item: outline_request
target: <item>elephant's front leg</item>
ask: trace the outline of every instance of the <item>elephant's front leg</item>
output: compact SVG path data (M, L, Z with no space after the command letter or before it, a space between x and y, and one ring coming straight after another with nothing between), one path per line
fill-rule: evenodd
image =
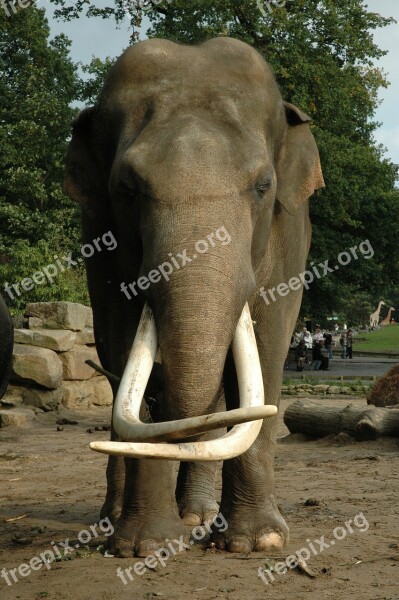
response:
M215 532L212 537L218 548L234 552L269 551L280 551L288 537L288 528L278 509L274 494L274 475L273 468L277 418L275 417L264 421L262 429L255 443L246 453L234 459L225 462L223 468L223 483L222 500L220 510L228 524L226 531L222 533Z
M186 538L186 531L180 519L175 498L176 475L171 462L157 459L125 459L126 467L126 477L123 501L122 512L116 526L115 532L110 542L110 552L121 557L140 556L144 557L154 553L159 548L165 546L165 540L177 540Z
M217 462L201 463L203 462L190 463L182 462L180 466L176 493L180 514L185 525L193 527L200 525L213 520L218 513L219 509L215 496L215 482L218 465Z
M253 550L280 550L288 539L288 528L278 509L275 497L274 459L277 431L277 416L264 420L261 431L256 441L248 451L239 457L224 462L222 496L220 511L228 524L228 528L223 533L215 531L213 539L218 547L233 552L249 552ZM277 349L264 335L257 339L262 368L265 397L265 403L278 405L285 354L284 342ZM238 387L231 353L229 353L225 371L226 404L231 408L235 408L239 401ZM273 325L278 328L279 323L276 318Z

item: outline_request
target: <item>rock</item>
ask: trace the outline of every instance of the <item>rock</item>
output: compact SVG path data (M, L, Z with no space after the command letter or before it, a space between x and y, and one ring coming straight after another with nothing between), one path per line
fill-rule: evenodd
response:
M113 401L113 394L112 389L106 377L96 377L93 381L94 399L93 404L99 406L108 406L112 405Z
M89 309L87 313L86 324L85 324L87 328L89 328L93 329L94 324L93 323L93 312L91 308L90 307L86 307L89 308Z
M9 385L6 393L4 397L0 400L0 405L8 406L12 407L13 406L18 406L23 404L23 394L26 388L19 386L13 385Z
M65 329L75 331L81 331L86 327L86 323L90 323L92 318L92 309L79 303L65 302L41 302L27 305L26 314L29 318L29 326L41 327L47 329ZM32 317L40 321L31 322Z
M14 332L14 337L15 343L26 344L45 348L59 352L67 351L73 347L76 341L77 333L67 330L61 330L39 329L32 330L22 329L16 329Z
M85 327L81 332L77 332L76 335L76 344L81 345L87 345L85 344L94 345L95 343L94 335L94 331L93 327Z
M93 403L95 399L93 385L93 381L64 381L63 386L63 398L62 403L67 409L85 408L89 408Z
M305 506L309 506L313 507L314 506L318 506L321 504L320 500L319 500L315 498L308 498L304 503Z
M55 390L44 390L36 388L25 389L23 396L23 400L24 404L36 407L46 411L56 410L57 406L61 404L63 399L63 391L61 387Z
M42 320L38 318L34 317L29 317L28 320L28 325L29 329L34 329L43 327L42 326Z
M61 386L62 380L62 364L57 354L51 350L34 346L15 344L13 355L13 372L17 379L32 381L48 389L55 389Z
M91 348L87 346L75 346L72 349L59 355L61 361L63 366L63 380L85 380L89 379L95 375L96 371L85 363L86 360L91 360L99 364L99 359L95 348Z
M317 384L319 385L315 385L314 388L313 388L316 393L324 393L328 391L329 386L327 385L321 384Z
M14 327L14 329L21 328L22 328L28 324L28 320L22 315L16 315L11 317Z
M341 387L339 386L329 386L327 392L328 394L337 395L341 393Z
M35 414L32 410L25 408L15 408L11 409L4 409L0 410L0 427L13 426L20 426L35 419Z
M351 388L354 392L362 392L363 390L363 386L359 385L352 385Z

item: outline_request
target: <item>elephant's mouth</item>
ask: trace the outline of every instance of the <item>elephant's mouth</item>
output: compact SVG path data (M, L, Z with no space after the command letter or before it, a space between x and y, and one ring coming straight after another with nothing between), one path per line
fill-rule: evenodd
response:
M240 408L233 410L172 421L156 423L144 423L140 421L139 414L144 393L154 362L158 346L157 333L153 314L147 303L144 308L135 339L119 388L115 401L113 413L113 425L117 434L123 441L94 442L90 444L91 449L108 454L135 457L148 457L187 461L210 461L230 459L244 453L255 441L260 431L263 419L277 414L277 407L272 405L264 405L264 393L260 362L248 304L244 308L237 326L232 345L240 396ZM217 439L207 441L172 443L206 431L219 429L225 427L233 427L228 433Z

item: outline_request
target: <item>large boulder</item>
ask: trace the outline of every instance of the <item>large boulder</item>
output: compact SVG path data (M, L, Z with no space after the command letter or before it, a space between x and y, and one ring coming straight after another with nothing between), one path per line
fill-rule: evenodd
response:
M13 377L18 383L22 380L32 381L39 385L49 389L55 389L61 386L63 369L62 364L57 354L51 350L34 346L15 344L13 356Z
M77 332L76 335L76 344L81 345L95 345L94 331L93 327L85 327L81 332Z
M82 408L89 408L94 402L94 393L93 386L91 381L63 381L63 397L62 404L67 408L72 410Z
M8 409L0 410L0 427L13 426L20 426L35 419L35 415L34 411L26 408L14 408Z
M23 395L23 401L25 405L37 407L47 412L54 410L62 403L64 393L62 387L55 390L46 390L38 388L25 388Z
M112 389L106 377L95 377L92 381L93 385L93 389L94 395L93 404L99 406L108 406L112 405L113 401L113 394Z
M67 330L33 329L34 330L22 329L16 329L14 332L15 343L26 344L46 348L58 352L62 352L70 350L75 345L77 333Z
M92 309L79 303L65 302L41 302L39 303L32 303L27 306L26 314L29 318L29 328L64 329L75 331L81 331L87 326L92 326Z
M399 404L399 364L393 367L379 379L371 389L367 396L367 403L377 406L382 407Z
M87 360L91 360L99 364L99 359L95 348L91 348L86 346L78 346L76 345L70 350L59 355L63 366L63 380L85 380L90 379L96 372L84 362Z
M4 397L2 398L1 403L4 406L19 406L23 404L23 395L26 388L22 386L14 385L10 384Z

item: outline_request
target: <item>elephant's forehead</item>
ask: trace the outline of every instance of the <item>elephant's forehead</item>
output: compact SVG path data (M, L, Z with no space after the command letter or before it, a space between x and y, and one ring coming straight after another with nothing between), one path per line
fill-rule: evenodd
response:
M186 97L192 100L206 99L210 94L221 97L238 98L250 91L255 92L270 89L277 94L277 88L270 70L260 55L247 44L228 38L218 38L197 46L179 45L166 40L149 40L129 48L115 64L107 80L107 96L127 99L128 96L135 95L159 96L164 98L170 95L181 98Z

